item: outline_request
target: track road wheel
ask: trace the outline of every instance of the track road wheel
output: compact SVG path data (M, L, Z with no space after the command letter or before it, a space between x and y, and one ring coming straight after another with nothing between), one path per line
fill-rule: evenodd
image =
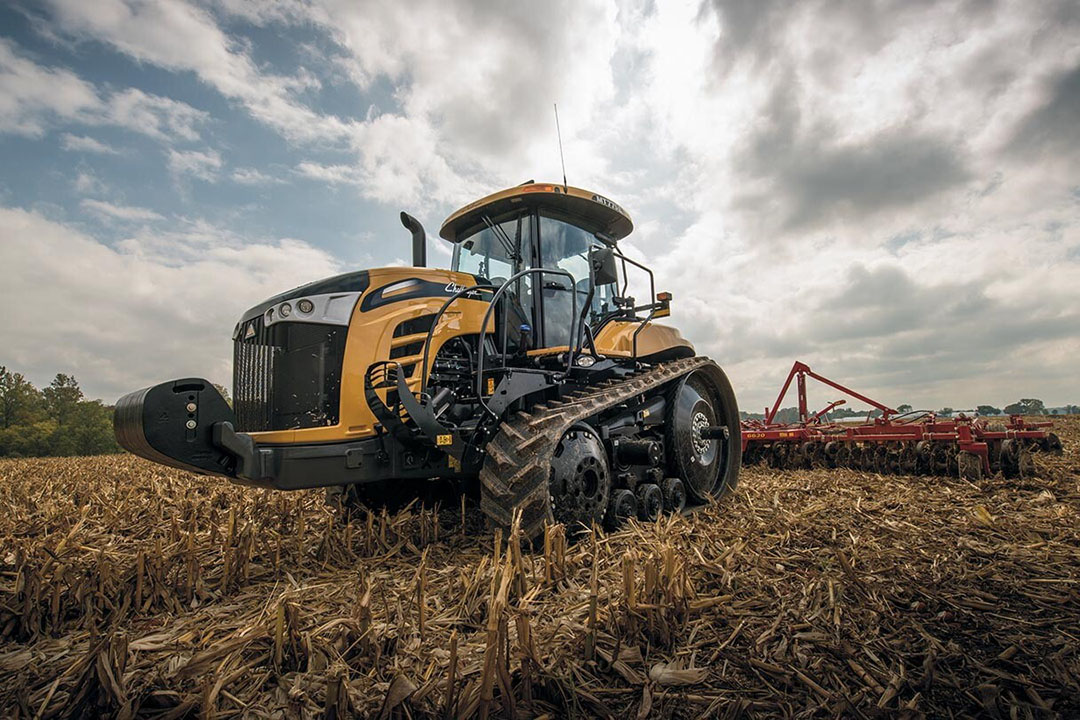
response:
M957 459L958 467L959 478L975 482L982 480L983 470L983 465L982 458L977 454L965 451L961 451L958 455Z
M607 509L611 482L606 451L598 437L587 425L576 425L566 432L557 447L551 462L551 473L549 488L552 513L555 521L564 524L571 530L591 527L593 523L601 523Z
M637 486L636 494L638 507L638 516L640 520L650 522L657 520L660 516L663 509L663 497L662 492L659 486L651 483L644 483Z
M681 479L677 478L666 478L662 486L662 491L665 511L672 513L679 513L684 509L686 502L686 492L685 487Z
M604 523L609 530L616 529L628 519L637 515L637 499L634 493L626 489L616 489L612 491Z
M704 501L711 496L717 496L733 489L736 484L741 457L741 445L738 410L733 390L726 376L718 366L708 365L688 375L676 383L669 396L665 441L670 474L684 479L687 493L696 500ZM702 431L711 426L723 426L729 429L728 438L702 438Z

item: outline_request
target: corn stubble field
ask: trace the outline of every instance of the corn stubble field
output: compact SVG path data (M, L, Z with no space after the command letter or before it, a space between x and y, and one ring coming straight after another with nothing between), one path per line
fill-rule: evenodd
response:
M857 717L1068 717L1080 714L1080 418L1059 420L1065 457L1037 457L1040 479L889 478L860 472L745 470L737 493L691 516L670 518L567 544L557 528L535 554L481 532L474 508L344 516L327 507L321 492L282 494L248 489L151 465L131 456L0 461L0 712L5 717L536 717L852 716Z

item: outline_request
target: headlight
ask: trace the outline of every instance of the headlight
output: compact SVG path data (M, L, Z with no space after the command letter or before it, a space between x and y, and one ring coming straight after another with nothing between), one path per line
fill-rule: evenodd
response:
M575 364L580 367L586 368L590 367L594 365L596 361L596 357L589 355L579 355L575 360Z
M305 314L309 314L314 311L314 303L309 299L300 299L297 304L297 308L299 312Z
M286 302L279 306L279 315L283 318L288 318L292 312L292 308L290 304Z

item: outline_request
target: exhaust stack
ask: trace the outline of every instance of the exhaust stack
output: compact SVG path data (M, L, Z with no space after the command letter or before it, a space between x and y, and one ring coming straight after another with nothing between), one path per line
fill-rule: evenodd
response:
M400 214L400 219L403 226L410 231L412 235L413 257L413 266L418 267L426 267L426 234L422 225L417 219L403 211Z

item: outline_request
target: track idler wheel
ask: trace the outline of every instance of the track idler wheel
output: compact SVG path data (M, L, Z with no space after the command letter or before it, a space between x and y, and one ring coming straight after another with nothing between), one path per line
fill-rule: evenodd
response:
M663 509L663 495L659 486L651 483L644 483L637 486L636 492L638 511L638 518L643 521L650 522L657 520L660 516Z
M664 480L662 488L664 510L670 513L679 513L684 509L686 502L686 492L685 487L681 479L677 478L668 478Z
M729 381L719 366L709 366L693 372L676 384L670 393L665 428L665 453L669 466L669 475L683 479L688 494L696 500L703 501L733 489L736 484L741 456L741 441L737 403ZM728 433L718 432L724 427L729 429Z
M612 490L604 523L608 529L612 530L620 526L627 520L637 515L638 507L637 499L634 493L627 489L620 489Z
M964 451L960 451L957 456L958 474L960 478L968 481L977 482L981 480L983 475L983 462L981 457L975 453Z
M587 528L603 520L608 507L611 479L606 452L602 443L592 429L584 425L576 425L566 432L557 447L551 462L551 473L549 488L552 510L555 521L566 525L568 529Z

